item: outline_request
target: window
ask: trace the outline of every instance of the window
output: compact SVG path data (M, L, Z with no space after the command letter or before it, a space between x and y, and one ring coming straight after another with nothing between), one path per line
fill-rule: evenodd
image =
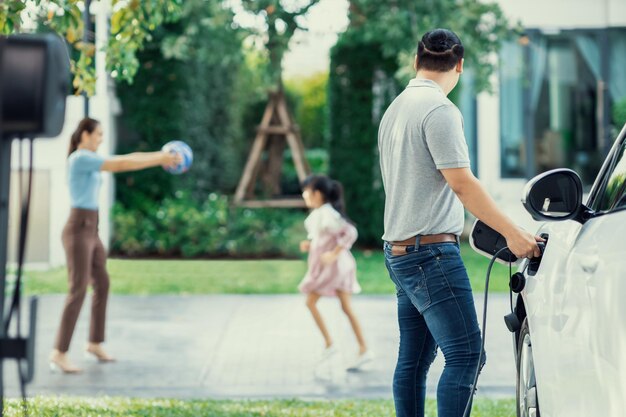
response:
M608 95L611 104L626 98L626 77L622 77L626 55L626 30L582 29L546 33L529 28L525 36L502 43L499 55L500 139L500 158L501 174L503 178L530 177L550 169L568 167L579 173L585 186L593 182L608 150L606 136L608 120L600 120L598 116L603 108L606 113L604 100ZM602 56L609 56L609 68L602 68ZM616 122L618 130L624 122ZM598 87L604 85L608 94ZM604 40L607 33L611 42Z
M626 208L626 141L623 141L620 147L614 157L607 171L602 185L601 185L597 200L593 204L592 208L596 211L601 212L609 211L618 208Z
M471 165L471 169L475 175L478 175L477 136L477 111L475 85L475 78L474 71L470 68L466 68L459 82L458 91L458 97L456 102L463 116L463 121L464 131L468 149Z
M501 171L503 177L524 177L525 152L524 127L524 103L523 99L524 91L524 59L522 46L518 43L513 41L507 41L502 44L500 55L499 73L500 83L500 125L501 147Z
M546 61L537 104L534 122L535 170L539 172L561 167L568 167L579 173L584 184L591 184L597 175L604 156L602 146L598 140L596 118L596 114L599 103L597 87L599 78L599 45L593 36L573 32L568 34L547 37L545 56Z

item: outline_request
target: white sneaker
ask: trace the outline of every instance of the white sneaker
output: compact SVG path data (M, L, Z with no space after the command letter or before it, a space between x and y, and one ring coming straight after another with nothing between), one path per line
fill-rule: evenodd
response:
M321 361L326 360L333 356L334 355L338 352L337 348L333 345L332 346L325 348L320 358Z
M370 362L375 358L375 354L370 350L369 350L362 354L359 354L352 364L348 367L347 366L347 371L351 371L352 372L360 370L362 367Z

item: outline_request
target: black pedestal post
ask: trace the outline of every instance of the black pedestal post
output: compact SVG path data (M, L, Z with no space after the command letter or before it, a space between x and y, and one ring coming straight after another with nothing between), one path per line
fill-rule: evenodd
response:
M12 140L3 137L0 131L0 339L4 339L6 336L3 325L5 312L5 289L6 277L8 229L9 199L10 184L11 164L11 150ZM3 361L0 357L0 415L4 415L3 400L4 395L3 388Z

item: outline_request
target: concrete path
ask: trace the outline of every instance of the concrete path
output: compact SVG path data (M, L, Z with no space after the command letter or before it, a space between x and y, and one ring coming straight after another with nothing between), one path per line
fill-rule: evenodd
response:
M398 336L394 296L354 296L354 305L368 340L377 358L365 371L347 374L344 369L356 353L356 344L348 323L336 300L322 299L320 307L340 352L327 360L319 362L323 343L301 296L293 295L259 296L232 295L200 296L111 296L106 349L120 360L113 364L99 364L83 356L88 324L89 303L85 303L70 351L70 357L86 371L80 375L65 375L49 371L47 359L58 324L64 297L55 295L40 297L35 381L27 387L28 395L58 395L203 398L391 398L391 382L397 354ZM515 375L511 336L501 318L509 309L508 295L491 295L489 307L487 349L488 361L479 381L479 396L509 397L514 395ZM5 368L6 393L10 396L19 395L15 364L7 360ZM437 382L443 366L443 359L440 353L432 367L428 383L428 395L435 396ZM482 314L482 296L476 295L477 311Z

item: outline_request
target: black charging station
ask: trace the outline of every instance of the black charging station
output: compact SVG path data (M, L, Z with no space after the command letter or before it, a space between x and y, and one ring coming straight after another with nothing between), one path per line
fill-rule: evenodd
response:
M59 36L52 34L39 35L24 35L0 36L0 415L4 415L3 401L2 364L5 359L19 360L20 378L24 397L24 384L31 381L34 376L36 323L37 319L37 298L31 298L29 305L29 331L27 336L21 336L18 319L17 326L12 326L12 316L20 314L20 287L25 250L29 200L32 181L32 141L36 138L55 137L60 134L65 118L65 105L70 83L69 58L66 44ZM31 159L28 191L26 199L20 202L21 211L13 218L19 220L19 235L16 285L8 310L5 301L7 258L12 141L19 138L31 140ZM12 329L16 334L12 336L8 334Z

